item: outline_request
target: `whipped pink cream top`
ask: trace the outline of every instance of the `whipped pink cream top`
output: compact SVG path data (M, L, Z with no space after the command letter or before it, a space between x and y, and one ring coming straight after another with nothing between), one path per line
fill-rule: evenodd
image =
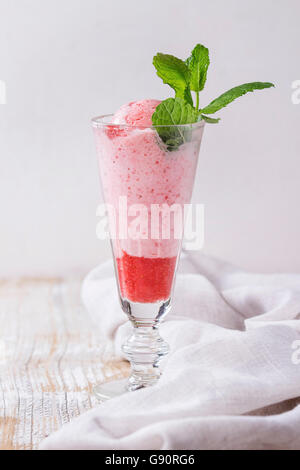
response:
M120 107L120 109L114 114L113 121L114 124L127 124L131 126L152 127L152 116L155 111L156 107L161 103L161 101L150 99L139 101L129 103Z
M176 151L168 152L163 146L155 129L151 128L152 124L152 115L160 101L154 100L145 100L130 103L121 107L115 114L111 122L117 127L95 127L96 141L99 157L100 170L105 202L113 205L118 215L119 196L127 196L128 207L133 204L143 204L150 214L151 204L183 205L190 202L199 151L200 139L193 140L179 147ZM117 257L122 255L122 250L126 251L129 255L150 258L161 257L172 257L178 254L180 244L179 240L151 239L150 231L147 239L133 240L129 238L124 240L117 240L114 244ZM138 127L118 127L119 125L136 126Z

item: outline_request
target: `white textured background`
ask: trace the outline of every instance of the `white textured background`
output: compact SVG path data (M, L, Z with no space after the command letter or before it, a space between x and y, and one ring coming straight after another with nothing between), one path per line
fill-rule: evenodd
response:
M126 102L147 97L166 98L171 91L156 77L151 58L157 51L173 53L184 59L196 43L200 41L210 48L212 61L207 86L202 98L204 105L230 87L245 82L257 80L276 82L277 88L241 98L240 102L221 112L222 122L219 126L207 126L201 154L195 201L206 204L206 238L205 251L229 260L249 269L265 271L300 271L300 130L300 105L293 105L291 83L300 78L300 0L184 0L50 0L0 0L0 78L7 84L7 104L0 107L0 276L81 274L110 255L108 244L96 240L95 232L96 222L95 212L99 197L97 169L93 138L89 122L92 116L113 111Z

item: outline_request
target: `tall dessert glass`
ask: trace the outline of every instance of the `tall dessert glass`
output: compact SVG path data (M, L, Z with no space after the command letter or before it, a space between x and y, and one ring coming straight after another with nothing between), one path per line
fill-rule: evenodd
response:
M99 385L94 391L101 400L120 393L126 390L133 391L156 383L160 375L159 362L168 352L168 346L159 333L159 325L170 309L172 294L183 234L184 216L184 209L191 199L204 125L203 121L197 123L164 127L152 127L117 125L112 122L112 114L92 119L96 143L104 201L107 205L112 249L119 295L122 309L128 316L133 326L132 333L123 346L124 355L131 363L131 374L125 386L122 382Z

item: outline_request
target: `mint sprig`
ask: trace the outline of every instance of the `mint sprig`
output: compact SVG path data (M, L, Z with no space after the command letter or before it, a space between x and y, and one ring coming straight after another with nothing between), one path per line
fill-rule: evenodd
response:
M152 121L160 137L166 145L169 151L175 150L183 143L189 139L189 129L184 126L181 129L180 125L183 125L196 122L198 117L198 112L188 103L183 98L178 97L176 98L169 98L158 105L152 117Z
M175 92L175 96L183 99L187 102L193 106L193 102L190 90L191 73L187 65L183 61L179 59L174 56L166 54L158 53L153 59L153 64L156 68L157 74L163 81L166 85L167 84L173 88Z
M272 87L274 87L274 84L268 82L262 83L264 82L251 82L253 83L248 83L235 87L228 91L223 94L219 97L213 101L206 107L200 110L201 113L208 114L213 114L221 109L225 107L236 99L249 92L252 92L256 90L260 90Z
M203 115L205 114L200 114L201 119L203 120L207 123L213 124L220 123L218 122L222 119L218 118L212 118L209 116Z
M264 89L274 87L274 84L267 82L256 82L248 83L235 87L224 93L205 107L200 108L200 92L204 89L206 82L208 69L210 64L209 51L204 45L197 44L188 59L184 61L172 55L159 53L154 57L153 62L159 77L175 91L175 98L170 98L162 102L156 109L152 117L152 122L161 138L170 150L175 150L181 144L187 140L189 132L184 135L183 128L175 130L172 126L180 124L189 124L204 120L205 122L214 124L219 122L221 118L214 118L207 116L215 113L246 93ZM191 91L196 93L196 103L194 104Z
M209 50L204 46L198 43L193 50L190 57L185 61L191 73L190 83L189 84L192 91L196 92L196 109L199 110L199 92L203 90L205 86L207 78L207 74L208 68L210 64L209 54Z
M197 121L198 116L198 112L188 103L183 99L178 97L176 98L170 98L165 100L157 106L155 111L152 117L153 123L156 125L168 126L169 125L180 125L184 124L193 123Z

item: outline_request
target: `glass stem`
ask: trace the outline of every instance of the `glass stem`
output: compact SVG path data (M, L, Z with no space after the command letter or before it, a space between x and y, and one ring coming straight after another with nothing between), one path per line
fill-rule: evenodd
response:
M131 391L148 386L153 385L158 381L160 374L159 364L162 357L168 353L169 349L168 345L161 337L158 330L158 327L150 324L147 326L137 326L137 322L134 322L133 334L128 339L122 348L126 358L131 362L131 375L128 384L128 389Z

